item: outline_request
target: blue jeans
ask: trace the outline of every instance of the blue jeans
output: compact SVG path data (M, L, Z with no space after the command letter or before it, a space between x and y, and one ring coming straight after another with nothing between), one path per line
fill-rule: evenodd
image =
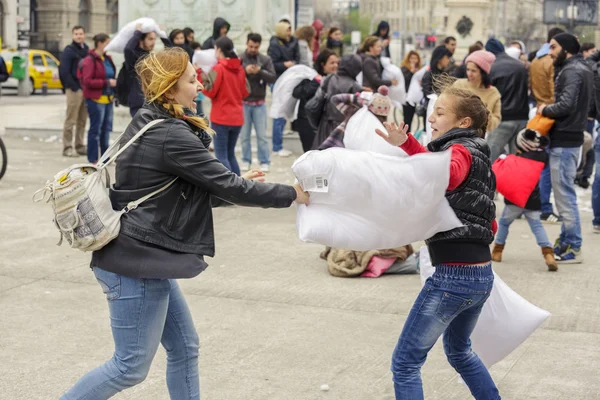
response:
M90 120L90 125L88 133L88 140L87 155L89 163L94 163L98 161L102 154L108 149L110 136L113 126L113 103L105 104L100 104L90 99L86 99L86 104Z
M94 273L108 300L112 331L115 344L115 353L109 361L82 377L60 400L84 399L89 400L105 400L121 391L139 384L146 378L159 344L163 345L167 354L167 385L171 399L200 399L198 364L199 342L190 311L176 280L139 279L129 278L94 267Z
M272 135L273 152L278 152L283 150L283 133L286 123L286 118L278 118L273 120L273 124Z
M212 123L212 127L216 133L214 137L214 145L215 155L218 160L222 162L224 166L234 173L240 176L240 169L235 154L235 148L242 126L229 126Z
M595 141L594 149L596 157L595 162L596 166L595 177L592 186L592 206L594 214L593 225L596 226L600 226L600 136L599 134Z
M552 190L552 185L550 169L549 163L542 171L540 179L539 184L541 203L541 212L544 214L551 214L554 212L552 203L550 202L550 198Z
M434 274L426 282L415 302L406 321L392 358L392 369L396 400L420 400L424 399L420 370L426 359L428 353L443 333L443 346L449 362L461 376L477 400L500 399L499 393L488 371L476 354L471 349L470 335L474 329L484 304L491 292L494 279L491 263L485 265L453 266L437 265Z
M582 245L581 227L574 181L576 176L577 166L580 152L580 148L566 148L556 147L550 149L550 168L552 185L557 208L559 214L563 219L559 241L562 246L570 245L575 250L580 250Z
M541 222L541 212L521 208L515 205L506 205L505 207L499 220L498 229L496 236L495 243L500 245L504 245L508 236L510 226L516 219L522 215L525 215L532 232L535 236L537 243L540 247L553 247Z
M254 124L257 140L257 155L260 164L270 164L270 155L268 141L266 136L267 122L267 109L266 104L256 106L244 104L244 124L241 131L242 149L242 157L243 161L250 163L252 162L252 156L251 135L252 127Z

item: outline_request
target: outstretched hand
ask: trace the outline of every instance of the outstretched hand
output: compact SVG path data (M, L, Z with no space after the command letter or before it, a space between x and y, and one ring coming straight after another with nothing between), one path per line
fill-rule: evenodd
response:
M384 122L384 125L387 131L387 133L380 130L381 129L376 129L376 133L390 144L396 147L398 147L405 143L408 139L408 125L402 122L401 121L399 126L394 122L390 123Z
M260 182L264 182L265 180L264 175L265 177L265 173L259 170L255 169L253 169L243 174L241 177L248 180L255 180Z
M297 195L296 200L295 200L297 204L303 204L308 205L309 203L310 195L309 193L304 191L302 187L299 183L297 183L293 185L293 186L296 191Z

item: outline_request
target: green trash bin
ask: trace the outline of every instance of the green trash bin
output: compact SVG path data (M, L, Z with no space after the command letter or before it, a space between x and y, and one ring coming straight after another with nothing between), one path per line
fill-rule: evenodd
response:
M12 76L17 79L17 80L22 81L26 79L26 69L27 67L26 62L26 58L23 56L17 55L12 57Z

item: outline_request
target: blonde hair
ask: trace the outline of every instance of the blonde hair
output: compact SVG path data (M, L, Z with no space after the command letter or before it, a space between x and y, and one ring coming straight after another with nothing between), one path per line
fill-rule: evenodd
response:
M408 52L401 65L401 67L405 67L409 70L411 66L410 63L410 58L414 55L416 55L418 59L417 69L421 69L421 57L416 51L412 50Z
M470 118L472 122L471 127L479 132L480 137L485 138L489 119L491 114L484 102L473 90L459 88L453 85L456 79L446 74L441 74L433 78L434 84L440 91L444 95L453 97L452 106L457 118Z
M184 106L168 99L166 95L169 90L173 88L186 70L190 60L186 51L178 47L173 47L155 53L151 53L139 60L135 67L136 72L140 79L142 90L147 102L151 103L155 102L162 106L175 118L182 119L203 130L209 133L214 133L210 127L207 119L199 116L186 116L184 112Z

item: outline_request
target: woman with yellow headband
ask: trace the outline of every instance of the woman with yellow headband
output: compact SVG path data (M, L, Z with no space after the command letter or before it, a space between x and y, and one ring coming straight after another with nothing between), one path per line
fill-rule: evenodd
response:
M289 207L293 202L308 204L308 196L299 185L292 186L264 183L248 180L264 175L259 171L251 171L242 178L231 172L210 154L208 149L211 139L207 120L195 114L195 100L202 87L186 52L178 47L145 56L135 66L147 101L130 123L121 143L125 143L149 122L162 119L118 157L116 165L116 182L110 194L115 210L123 209L127 204L172 182L167 189L122 216L120 236L92 255L91 267L108 300L115 350L111 359L83 377L61 399L107 399L119 392L144 381L159 345L163 345L167 354L167 384L171 399L199 399L198 351L199 341L189 309L176 279L195 277L207 267L204 256L214 257L215 251L211 207L224 203L271 208Z

